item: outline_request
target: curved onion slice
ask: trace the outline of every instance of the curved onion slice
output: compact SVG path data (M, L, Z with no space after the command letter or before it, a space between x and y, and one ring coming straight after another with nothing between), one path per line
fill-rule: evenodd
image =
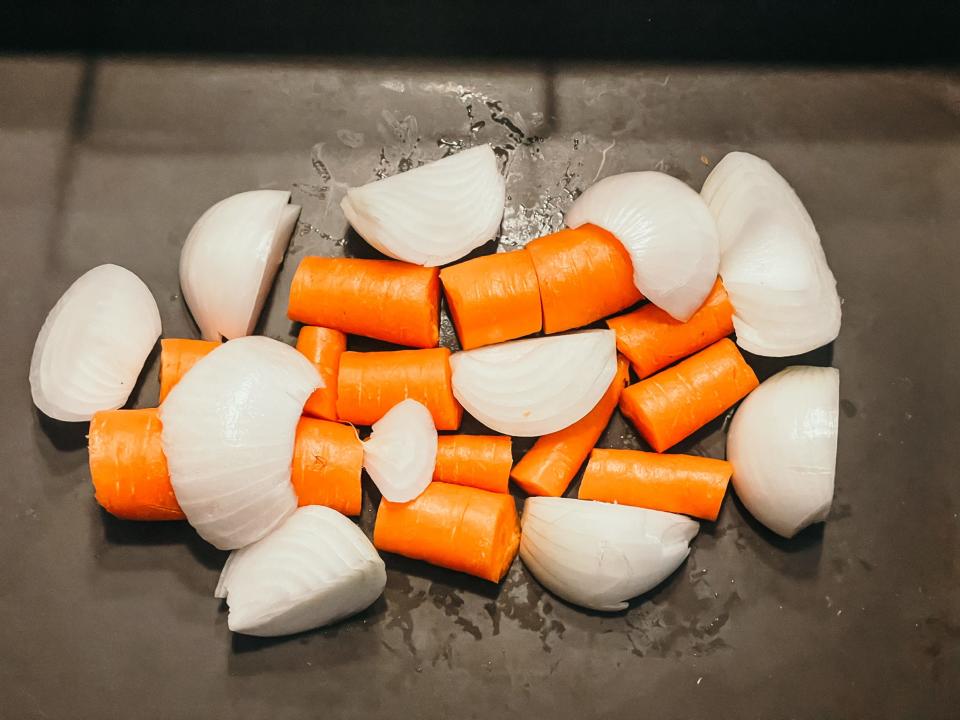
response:
M825 520L829 512L833 495L838 433L839 373L835 368L795 366L786 369L766 380L744 400L732 420L727 443L727 457L734 469L732 481L737 494L754 517L774 532L788 538L811 524Z
M619 611L627 608L629 599L651 590L676 570L690 553L689 543L699 530L698 523L682 515L628 506L566 498L532 497L525 500L519 553L524 563L541 584L561 598L573 604L601 611Z
M379 597L385 587L386 577L384 564L369 540L357 526L335 510L321 506L306 506L298 509L275 530L259 541L232 553L224 565L214 596L225 599L229 608L228 626L231 631L256 636L274 636L290 634L334 623L366 608Z
M29 373L33 402L46 416L63 421L89 421L96 411L119 408L125 404L148 356L161 332L161 320L156 302L146 285L133 273L117 265L107 264L93 268L79 277L62 295L45 319L35 343Z
M567 427L581 419L595 406L611 383L616 371L615 334L610 330L589 330L571 334L518 340L453 354L450 359L454 395L468 412L489 428L507 435L528 437L545 435Z
M435 469L438 439L432 416L427 408L415 400L407 399L394 406L378 421L372 425L370 437L363 443L364 447L363 465L385 499L392 502L407 502L419 496L431 481Z
M679 180L660 172L645 171L627 173L604 178L586 190L574 203L565 216L565 222L570 228L589 223L601 226L616 236L629 252L634 267L634 285L652 302L678 320L685 321L700 307L716 281L719 264L719 243L717 226L708 208L696 192Z
M499 171L496 157L490 145L481 145L458 153L406 172L356 188L351 188L340 204L352 227L373 247L392 258L426 266L439 266L458 260L496 235L503 215L505 203L505 182Z
M716 218L720 233L721 253L720 273L735 311L733 320L739 346L755 354L780 357L805 353L834 340L840 331L841 307L835 280L822 249L819 236L808 213L792 188L766 161L747 153L733 152L724 157L706 179L701 193Z
M274 190L258 190L240 193L222 200L208 209L194 224L181 251L179 274L184 297L205 340L220 341L221 337L231 339L248 335L252 332L283 257L300 212L300 205L289 205L290 192Z
M316 369L303 355L283 343L264 337L245 337L225 343L200 359L171 391L160 408L163 447L174 492L189 522L204 539L221 549L236 549L260 539L292 513L298 504L290 479L296 427L305 401L322 382Z

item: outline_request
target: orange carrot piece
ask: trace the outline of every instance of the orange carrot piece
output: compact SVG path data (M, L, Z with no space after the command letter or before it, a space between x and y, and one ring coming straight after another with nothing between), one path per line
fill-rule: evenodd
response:
M160 340L161 347L159 384L160 382L159 401L161 404L170 391L196 362L221 344L217 342L193 339L171 338Z
M443 269L440 276L458 338L463 349L469 349L517 338L538 332L542 326L542 314L539 285L531 255L527 249L478 257Z
M296 348L314 364L323 380L324 386L317 389L305 403L303 411L306 415L328 420L336 420L337 381L340 359L346 348L346 335L340 331L313 326L303 326L299 333Z
M121 518L133 520L181 520L185 517L174 495L161 442L162 427L157 408L133 410L110 410L97 412L91 420L88 437L89 466L97 502L110 513Z
M437 268L428 268L395 261L347 258L306 257L300 263L292 281L287 316L293 320L408 346L428 348L437 346L439 338L439 272Z
M362 495L361 476L363 460L363 446L354 428L348 425L303 416L298 424L294 449L291 480L298 497L298 506L321 505L329 507L349 516L359 515L361 511Z
M591 224L586 224L574 229L567 229L533 240L526 246L531 255L538 279L543 313L543 331L548 334L583 326L637 303L643 296L634 285L631 258L623 246L610 232Z
M446 348L376 352L345 352L341 357L338 379L337 407L338 419L357 425L372 425L396 404L408 398L418 401L431 411L437 430L456 430L460 425L463 410L452 391L452 374L449 363L450 351Z
M513 497L509 494L493 493L472 487L433 481L419 497L405 504L381 500L374 527L374 544L376 548L475 576L498 583L511 565L519 546L520 528Z
M661 452L674 445L728 409L759 385L756 374L746 363L734 343L728 339L723 339L672 367L626 388L620 397L620 409L656 451Z
M629 365L622 356L618 356L617 372L609 388L595 407L583 418L572 425L559 431L540 437L511 471L511 477L528 495L558 497L563 495L572 480L594 447L609 422L623 390L629 380Z
M697 312L687 322L679 322L654 304L648 304L630 313L608 320L607 325L615 332L618 349L629 359L638 377L642 379L720 340L733 332L733 310L722 283L718 278L710 294Z
M434 481L470 486L493 492L507 493L512 461L512 440L509 436L441 435L438 439L436 465L433 477Z
M633 450L600 448L593 450L580 486L578 497L584 500L596 500L689 515L712 521L716 521L733 469L728 461L689 455L652 453Z

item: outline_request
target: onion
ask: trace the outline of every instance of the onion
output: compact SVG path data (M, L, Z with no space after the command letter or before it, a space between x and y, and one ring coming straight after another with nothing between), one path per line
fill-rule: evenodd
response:
M226 600L229 609L228 626L231 631L255 636L274 636L290 634L330 624L359 612L374 602L382 594L386 581L384 563L362 531L348 519L334 510L321 506L306 506L298 509L275 530L258 542L233 552L225 563L214 596Z
M690 553L689 543L698 531L698 523L682 515L628 506L566 498L532 497L525 500L519 553L524 563L547 589L570 603L601 611L619 611L627 608L629 599L651 590L676 570Z
M47 416L62 421L88 421L97 411L119 408L126 403L147 358L161 332L161 320L157 305L149 289L134 273L116 265L107 264L93 268L81 276L66 290L46 317L36 340L30 366L29 377L33 402Z
M497 235L505 204L505 182L499 171L496 157L490 145L481 145L458 153L409 171L350 190L341 202L341 208L352 226L374 248L395 259L426 266L440 266L457 260Z
M735 312L733 320L739 346L755 354L780 357L805 353L836 339L841 324L841 307L835 280L822 249L819 236L808 213L792 188L766 161L747 153L733 152L724 157L709 175L703 186L702 195L716 218L720 233L721 253L720 272Z
M301 354L283 343L264 337L248 337L227 342L199 360L173 388L161 406L162 440L174 492L187 518L202 537L222 550L238 548L260 539L290 515L298 504L290 478L296 428L305 401L322 382L316 368Z
M589 413L607 390L616 372L616 355L615 336L612 330L589 330L571 334L518 340L453 354L450 359L454 395L468 412L489 428L510 436L540 436L568 427Z
M285 252L300 212L300 205L289 205L290 192L275 190L260 190L240 193L222 200L207 210L196 222L188 235L180 256L180 282L186 302L205 340L219 341L222 337L231 339L249 335L254 328Z
M423 404L411 399L406 399L394 406L379 420L372 425L371 435L364 443L363 465L384 498L392 502L407 502L417 497L431 483L436 461L438 437L430 411Z
M697 193L682 182L664 173L647 171L628 173L607 177L587 189L575 202L564 218L569 228L591 223L602 227L616 236L630 253L634 271L634 285L652 302L678 320L685 321L701 306L715 283L719 265L719 243L717 226L709 210Z
M732 480L736 493L753 516L772 531L789 538L809 525L827 519L833 496L838 433L839 371L833 368L794 366L780 372L765 381L744 400L732 420L727 443L727 457L734 467Z

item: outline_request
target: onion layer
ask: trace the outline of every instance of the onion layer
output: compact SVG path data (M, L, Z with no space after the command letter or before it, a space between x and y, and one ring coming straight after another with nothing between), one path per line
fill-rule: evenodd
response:
M423 404L411 399L407 399L394 406L378 421L372 425L370 437L364 442L364 467L385 499L392 502L407 502L419 496L431 481L436 463L438 436L430 411Z
M458 260L496 235L503 215L505 202L505 182L499 171L495 154L489 144L463 151L409 171L350 190L340 205L350 223L367 242L381 252L395 259L426 266L439 266Z
M699 524L682 515L628 506L565 498L531 497L525 501L520 544L520 557L540 583L556 595L573 604L601 611L619 611L627 608L629 599L651 590L676 570L690 553L689 543L698 532Z
M468 412L489 428L510 436L540 436L565 428L581 419L595 406L612 382L617 367L615 337L611 330L590 330L571 334L513 341L453 354L450 359L454 395Z
M697 193L682 182L664 173L647 171L627 173L604 178L586 190L566 213L565 222L570 228L589 223L602 227L617 237L631 255L635 285L644 296L678 320L685 321L700 307L715 283L719 265L719 243L717 226L709 210Z
M224 566L215 593L216 598L225 598L229 608L228 627L234 632L258 636L274 636L290 634L330 624L359 612L374 602L384 589L386 580L385 566L371 543L357 526L335 510L321 506L301 507L269 535L255 543L232 553Z
M64 293L49 313L38 335L31 360L29 375L33 403L50 418L66 421L89 421L97 411L119 408L126 403L147 358L161 332L161 320L157 305L147 286L133 273L117 265L107 264L93 268L78 278Z
M163 446L174 492L188 520L203 538L221 549L235 549L259 540L291 514L298 504L290 478L296 428L305 401L322 382L316 369L304 356L285 344L265 337L246 337L223 344L198 361L171 391L160 408Z
M808 525L825 520L829 512L833 497L838 433L839 371L834 368L795 366L786 369L766 380L744 400L732 420L727 443L727 457L734 469L732 481L737 494L754 517L777 534L790 538Z
M260 190L240 193L222 200L207 210L194 224L181 251L180 264L180 282L186 302L206 340L232 339L248 335L252 332L283 257L300 212L300 205L289 205L290 192L275 190Z

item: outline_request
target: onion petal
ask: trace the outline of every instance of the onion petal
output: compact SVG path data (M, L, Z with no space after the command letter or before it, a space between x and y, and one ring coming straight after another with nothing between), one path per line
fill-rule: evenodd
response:
M430 411L423 404L411 399L406 399L394 406L379 420L372 425L370 437L364 442L363 466L385 499L392 502L408 502L421 494L431 482L436 462L438 437Z

